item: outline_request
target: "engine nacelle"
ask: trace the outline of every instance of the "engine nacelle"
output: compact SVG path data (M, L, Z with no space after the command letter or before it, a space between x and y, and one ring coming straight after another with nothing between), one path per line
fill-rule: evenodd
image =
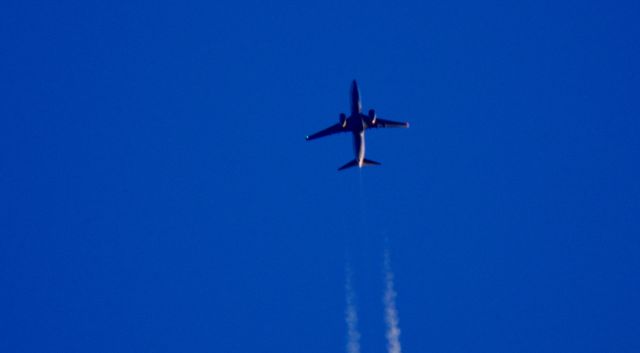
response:
M347 119L345 114L343 113L341 113L339 119L339 121L342 127L345 128L347 124Z
M368 113L368 116L371 124L375 124L377 117L374 109L370 109Z

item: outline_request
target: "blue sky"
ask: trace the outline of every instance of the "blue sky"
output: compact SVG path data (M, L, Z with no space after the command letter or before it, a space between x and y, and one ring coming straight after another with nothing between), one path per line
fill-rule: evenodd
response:
M347 261L353 269L363 353L385 352L383 309L383 253L388 248L394 275L404 352L637 352L640 348L639 170L640 6L633 1L487 2L448 1L414 2L129 2L125 3L6 1L0 7L0 200L0 352L338 352L346 350L344 269ZM339 113L347 111L350 80L358 79L365 109L375 108L381 117L411 121L409 130L371 131L367 136L367 156L383 166L336 173L336 168L354 157L348 135L307 142L303 136L337 122Z

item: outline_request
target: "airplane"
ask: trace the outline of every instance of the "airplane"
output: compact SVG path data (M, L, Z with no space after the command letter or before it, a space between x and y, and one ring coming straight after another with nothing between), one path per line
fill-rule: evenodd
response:
M357 166L361 168L368 165L380 165L381 163L365 158L365 143L364 134L366 129L373 128L389 128L393 127L404 128L409 128L409 122L399 122L378 118L374 109L370 109L367 115L362 113L362 107L359 90L356 80L353 80L351 90L351 113L348 118L345 113L340 114L338 123L311 135L306 136L307 141L334 134L344 132L351 132L353 137L353 142L355 159L338 168L338 171Z

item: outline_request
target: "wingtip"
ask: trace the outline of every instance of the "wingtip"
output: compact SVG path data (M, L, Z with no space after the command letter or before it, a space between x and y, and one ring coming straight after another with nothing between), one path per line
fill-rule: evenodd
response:
M309 135L305 136L305 140L309 141L307 140L309 140L309 136L307 136Z

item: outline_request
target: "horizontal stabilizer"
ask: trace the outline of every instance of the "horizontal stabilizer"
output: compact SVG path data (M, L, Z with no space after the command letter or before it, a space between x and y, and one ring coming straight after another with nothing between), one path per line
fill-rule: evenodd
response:
M339 171L349 168L357 166L359 166L358 161L354 159L354 160L351 161L340 167L338 170ZM363 162L362 166L378 165L382 165L379 162L367 159L364 159Z
M358 164L357 160L353 160L347 163L339 168L338 167L338 171L339 171L352 167L358 166Z
M363 165L381 165L381 163L379 163L379 162L367 159L365 159L364 158Z

